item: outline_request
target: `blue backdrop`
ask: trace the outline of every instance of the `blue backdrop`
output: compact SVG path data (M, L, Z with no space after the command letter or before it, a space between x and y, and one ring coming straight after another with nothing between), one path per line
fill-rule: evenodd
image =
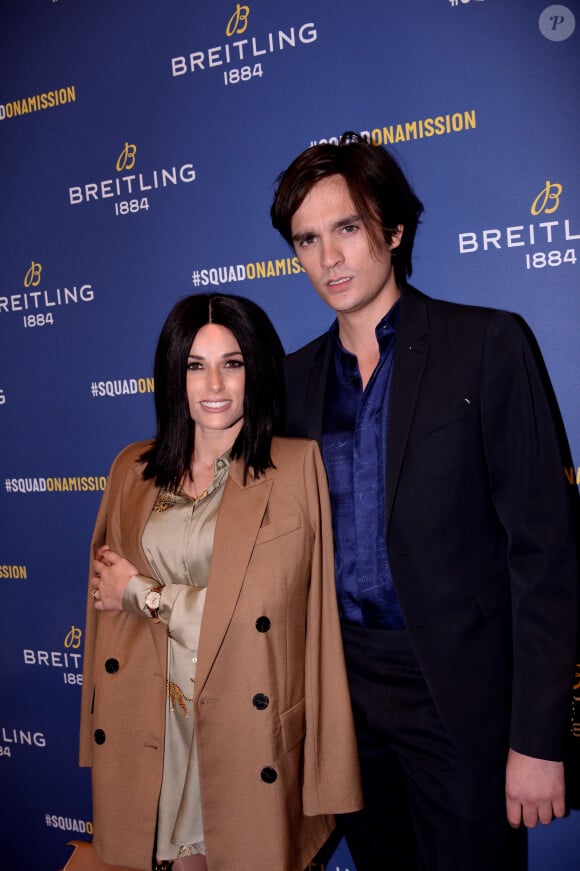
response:
M350 129L365 132L374 144L391 144L427 209L416 240L414 284L435 297L512 309L527 318L543 349L576 459L580 451L579 352L580 187L578 102L580 9L576 0L553 6L542 0L383 0L237 4L229 0L4 0L0 9L0 344L1 515L0 752L2 862L27 871L57 871L69 856L68 839L91 835L89 774L76 766L88 541L111 459L123 445L153 433L152 356L160 326L175 300L196 290L218 288L252 297L269 312L288 351L324 331L331 319L283 242L270 227L268 213L276 176L302 148ZM530 835L530 870L578 868L580 818L576 815ZM355 871L341 843L326 869ZM572 488L580 481L580 466L564 469Z

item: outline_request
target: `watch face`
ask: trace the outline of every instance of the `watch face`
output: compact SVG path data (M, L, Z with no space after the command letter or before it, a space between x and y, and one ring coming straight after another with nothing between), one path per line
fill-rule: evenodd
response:
M158 591L151 590L146 597L145 602L148 608L154 610L158 609L160 604L160 595Z

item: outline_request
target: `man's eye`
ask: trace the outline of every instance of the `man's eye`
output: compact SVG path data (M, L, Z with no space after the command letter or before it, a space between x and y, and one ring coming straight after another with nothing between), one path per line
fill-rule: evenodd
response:
M310 235L303 237L300 241L300 247L307 247L313 243L315 239L315 237Z

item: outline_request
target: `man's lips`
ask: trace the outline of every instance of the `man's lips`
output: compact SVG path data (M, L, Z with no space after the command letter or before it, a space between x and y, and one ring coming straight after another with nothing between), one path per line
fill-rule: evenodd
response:
M327 287L334 289L340 289L347 285L351 280L351 276L344 277L332 279L327 282Z

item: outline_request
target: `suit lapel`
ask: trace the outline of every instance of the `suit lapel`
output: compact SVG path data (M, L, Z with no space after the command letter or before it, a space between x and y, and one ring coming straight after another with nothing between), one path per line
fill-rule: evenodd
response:
M328 334L317 350L313 361L313 365L308 375L308 381L306 387L306 437L316 440L321 445L323 433L324 399L326 391L326 386L332 353L332 343Z
M427 308L428 297L409 286L401 293L401 311L393 363L393 378L391 388L387 445L386 482L386 516L388 525L391 514L402 463L422 379L429 352L429 344L427 338L429 331ZM315 439L321 444L323 432L324 400L329 368L332 356L332 344L328 333L316 352L306 386L306 436Z
M232 461L216 525L207 593L201 628L196 681L196 698L203 689L227 631L236 607L248 566L267 505L273 481L267 475L256 479L249 475L245 486L243 482L243 465L240 460Z
M396 342L393 363L393 374L389 406L386 471L386 519L389 523L406 446L429 350L429 344L426 339L429 329L427 310L427 298L412 288L408 288L401 294L401 313Z

